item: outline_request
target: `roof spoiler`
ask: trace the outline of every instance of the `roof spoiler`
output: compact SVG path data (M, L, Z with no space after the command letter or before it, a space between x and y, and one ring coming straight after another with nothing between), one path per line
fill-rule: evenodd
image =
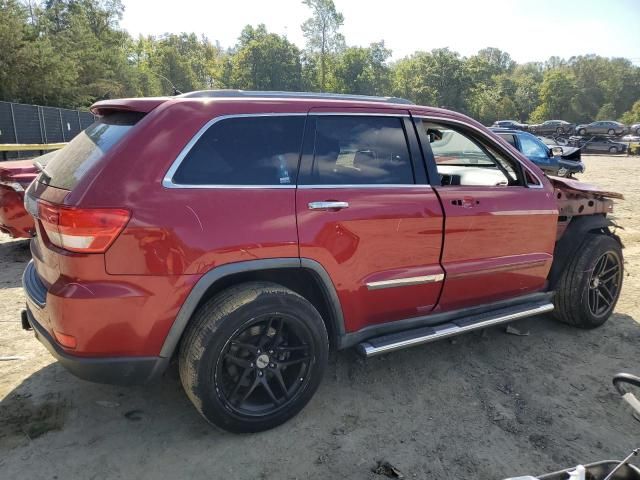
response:
M171 99L171 97L147 97L143 98L134 98L110 100L105 100L94 103L90 108L90 110L94 115L101 116L118 111L136 112L143 113L148 113L163 103Z

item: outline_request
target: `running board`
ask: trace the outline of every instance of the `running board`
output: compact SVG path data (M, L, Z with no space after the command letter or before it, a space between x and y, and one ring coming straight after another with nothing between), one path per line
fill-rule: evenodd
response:
M369 339L358 344L357 351L365 357L370 357L458 335L463 333L488 327L552 311L554 307L552 303L546 301L508 307L457 319L450 322L435 326L430 326L413 329Z

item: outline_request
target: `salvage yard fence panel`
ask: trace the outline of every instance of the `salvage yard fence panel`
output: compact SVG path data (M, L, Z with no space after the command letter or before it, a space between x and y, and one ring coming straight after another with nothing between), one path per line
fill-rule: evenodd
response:
M0 144L44 144L68 142L79 133L93 123L95 116L89 112L77 110L0 101ZM28 158L35 156L33 151L8 151L1 154L0 160L5 159Z

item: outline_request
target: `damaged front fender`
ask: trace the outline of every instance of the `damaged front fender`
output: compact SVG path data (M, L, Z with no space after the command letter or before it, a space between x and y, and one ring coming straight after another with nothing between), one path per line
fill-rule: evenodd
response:
M572 179L550 176L553 185L559 213L557 236L555 240L559 240L564 234L568 226L573 218L578 216L597 215L606 215L612 213L614 204L613 199L625 199L621 193L605 190L597 186Z

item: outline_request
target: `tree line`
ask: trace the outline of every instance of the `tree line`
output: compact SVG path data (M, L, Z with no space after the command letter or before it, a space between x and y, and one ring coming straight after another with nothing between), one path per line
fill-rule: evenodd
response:
M171 95L174 87L182 91L226 88L256 90L314 91L403 97L420 104L444 107L463 112L485 123L506 119L534 122L557 118L575 122L615 119L628 123L640 122L640 68L625 58L607 58L595 55L578 56L567 59L552 57L546 61L517 64L507 52L495 48L484 48L468 58L446 47L419 51L393 62L383 40L366 46L348 46L340 30L345 19L331 0L304 0L310 16L301 26L306 42L304 50L299 48L284 36L268 31L265 25L245 26L233 47L226 48L204 36L188 33L133 37L120 26L124 8L120 0L0 0L0 100L73 108L86 108L96 100L119 97Z

